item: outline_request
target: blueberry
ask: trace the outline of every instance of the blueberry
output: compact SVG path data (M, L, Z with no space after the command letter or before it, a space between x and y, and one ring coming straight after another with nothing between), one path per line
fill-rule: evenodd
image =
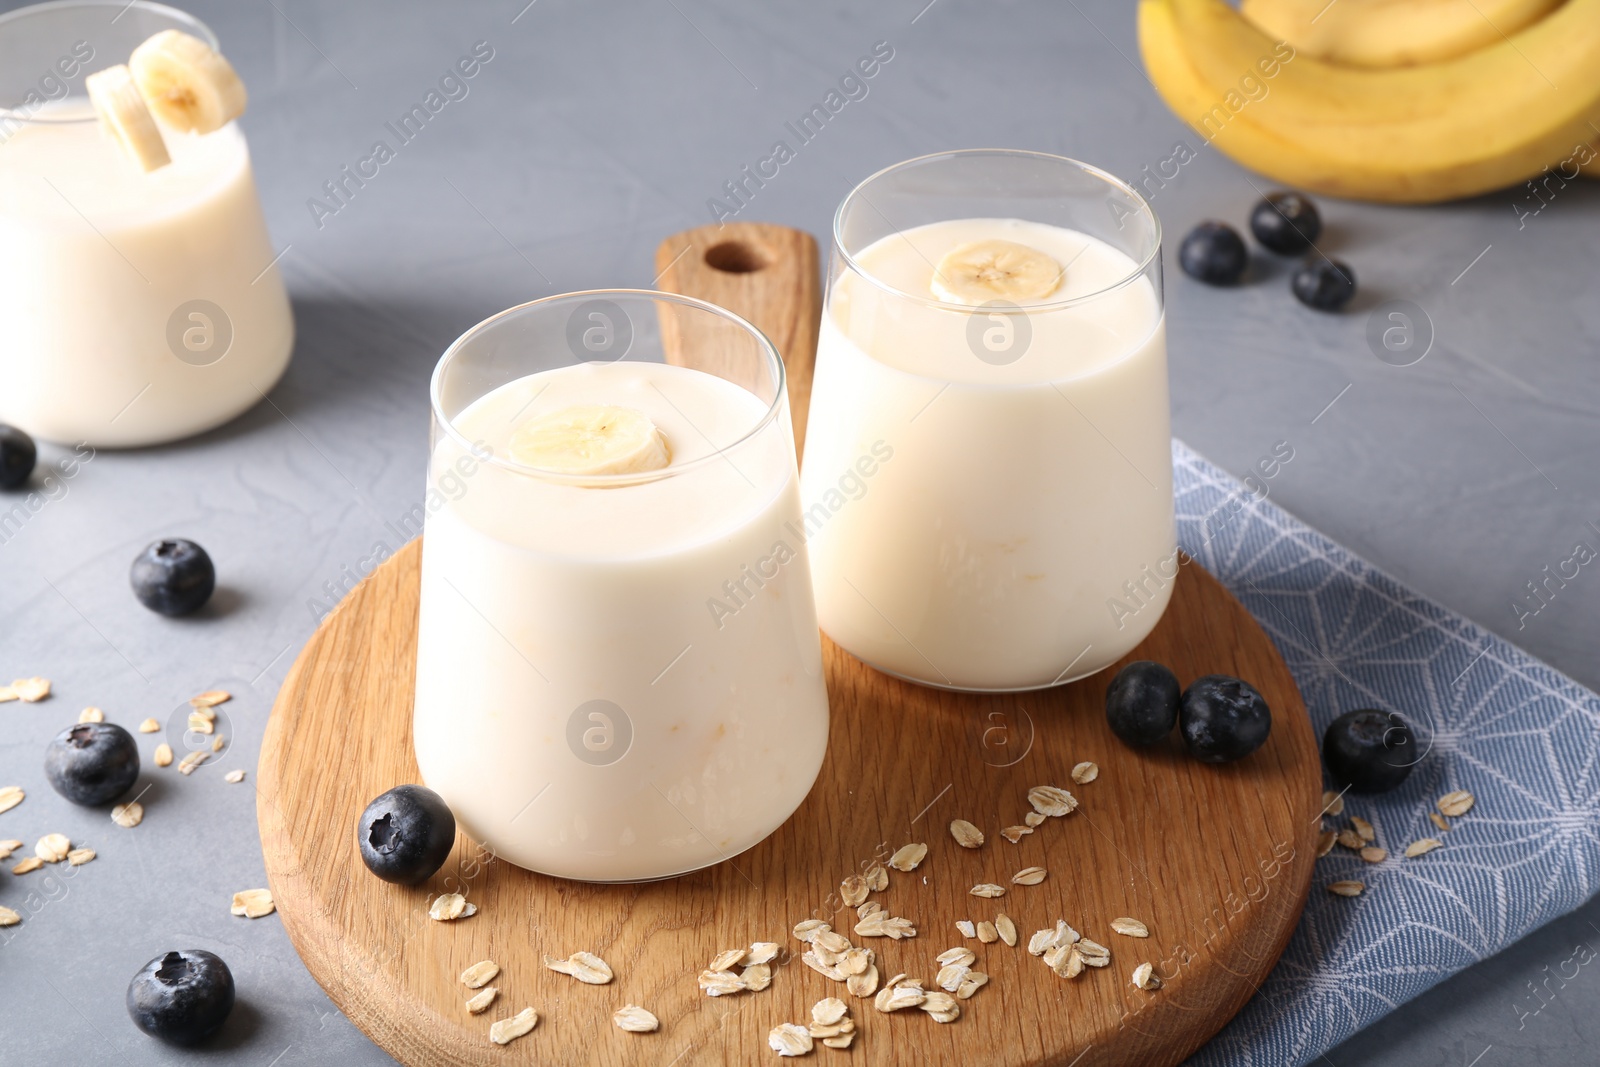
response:
M1202 762L1219 763L1241 759L1258 749L1269 736L1271 725L1271 711L1261 694L1247 682L1227 675L1208 675L1194 681L1182 695L1180 718L1181 731L1190 753Z
M1179 247L1179 263L1185 273L1202 282L1218 286L1233 285L1239 281L1246 268L1248 257L1245 244L1237 232L1224 223L1207 220L1197 225L1184 238Z
M215 570L209 555L199 545L185 539L165 539L151 544L135 559L130 572L130 580L135 594L144 606L165 616L182 616L197 610L210 598L215 586Z
M1349 266L1341 262L1318 257L1308 260L1295 270L1291 278L1291 289L1297 299L1308 307L1323 311L1337 311L1350 301L1356 290L1355 275Z
M402 785L382 794L368 805L360 817L357 830L359 850L367 867L382 880L405 885L419 885L440 868L452 848L456 829L454 816L440 795L422 786Z
M1359 709L1343 713L1330 724L1323 738L1323 758L1330 773L1337 783L1360 793L1381 793L1394 789L1406 780L1420 756L1411 730L1398 714L1377 709Z
M231 972L223 960L209 951L192 949L183 951L170 951L150 961L131 979L126 996L126 1007L135 1024L147 1034L175 1044L190 1045L203 1039L222 1027L235 1002L235 986Z
M139 772L139 757L136 742L126 730L114 723L79 723L62 731L48 745L45 757L45 773L52 787L62 796L75 804L91 806L108 803L126 793L136 780Z
M1250 217L1250 228L1257 241L1270 251L1283 255L1297 255L1307 250L1321 234L1322 224L1318 210L1309 198L1297 192L1273 192L1255 204Z
M1135 661L1123 667L1107 687L1105 703L1108 724L1119 739L1132 746L1147 746L1159 742L1170 733L1178 718L1180 697L1180 686L1174 674L1163 665L1149 661Z
M37 459L37 450L34 441L26 432L12 426L0 424L0 488L13 489L23 485L32 473Z

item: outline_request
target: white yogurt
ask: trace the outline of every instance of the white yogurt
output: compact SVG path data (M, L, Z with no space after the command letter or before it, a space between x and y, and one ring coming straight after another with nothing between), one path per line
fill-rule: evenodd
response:
M444 796L467 832L513 863L548 874L593 881L644 880L690 871L738 854L769 835L800 805L819 771L827 739L828 714L807 556L798 528L799 501L786 401L757 435L716 457L760 422L768 407L753 394L714 375L659 363L580 364L524 377L489 392L453 420L464 437L503 457L515 426L534 416L588 403L626 407L645 413L666 435L673 459L660 480L611 488L564 485L479 461L443 434L431 460L430 486L450 499L426 520L414 731L417 758L426 783Z
M1120 658L1152 629L1170 597L1175 545L1164 327L1156 292L1129 256L1077 231L1013 219L962 219L921 226L877 241L855 256L867 277L846 270L834 280L822 322L806 440L802 492L809 516L846 469L881 442L893 451L857 500L846 501L816 526L811 548L821 626L843 648L883 670L935 685L996 690L1041 687L1093 673ZM1032 246L1068 266L1055 302L1097 292L1133 275L1131 283L1082 305L1028 313L1026 348L1015 343L1024 327L1006 316L980 317L891 295L871 279L904 293L928 294L935 263L959 244L996 238ZM1130 600L1127 583L1143 593Z

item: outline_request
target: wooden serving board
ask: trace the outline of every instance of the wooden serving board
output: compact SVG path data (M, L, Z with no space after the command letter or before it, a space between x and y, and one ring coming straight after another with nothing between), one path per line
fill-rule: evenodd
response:
M415 542L379 567L326 618L281 686L260 757L258 812L268 875L282 921L306 965L344 1013L404 1065L775 1063L766 1035L778 1022L806 1022L816 1000L835 995L849 1002L859 1035L848 1053L816 1046L817 1062L1129 1065L1176 1065L1218 1030L1256 990L1284 948L1309 892L1322 786L1315 738L1294 681L1270 640L1237 601L1195 563L1182 567L1167 615L1129 659L1164 661L1185 681L1219 671L1252 680L1274 708L1274 729L1264 748L1236 765L1206 766L1186 757L1176 737L1152 750L1129 750L1109 733L1102 707L1107 673L1047 691L987 697L918 687L875 672L823 639L832 718L829 754L806 802L773 836L737 858L696 874L644 885L588 885L531 874L495 858L462 834L443 870L417 889L384 884L363 869L354 839L357 816L372 796L420 777L410 747L420 551ZM745 313L784 349L798 426L802 424L819 308L815 243L806 235L772 226L737 224L682 233L662 244L663 287L693 292ZM877 951L882 977L905 972L933 987L937 954L959 944L973 948L990 980L947 1026L914 1010L885 1015L801 963L792 925L816 916ZM913 840L929 844L925 862L872 897L916 925L918 936L900 941L854 936L855 913L838 899L840 880ZM768 990L714 999L700 993L695 977L720 950L771 940L785 947ZM1061 918L1111 949L1112 965L1065 981L1024 950L1029 934ZM1068 787L1082 806L1011 845L998 831L1024 820L1027 789L1040 783ZM482 1017L467 1014L459 972L485 957L500 963L500 1000ZM585 986L541 966L541 956L597 952L617 974L609 986ZM955 921L991 919L1003 910L1022 933L1018 947L963 938ZM487 1041L489 1023L528 1006L539 1010L538 1028L506 1048ZM426 918L429 899L448 890L465 892L478 914L449 924ZM658 1033L628 1034L611 1024L612 1011L627 1003L647 1006L663 1023ZM988 834L982 849L958 848L946 827L961 817ZM1159 992L1134 989L1129 975L1147 961L1165 981ZM1149 925L1147 941L1114 934L1108 923L1125 915ZM1010 875L1030 865L1049 871L1042 885L1012 886ZM1076 786L1069 769L1086 759L1100 765L1096 781ZM1002 899L972 898L967 890L986 881L1008 887Z

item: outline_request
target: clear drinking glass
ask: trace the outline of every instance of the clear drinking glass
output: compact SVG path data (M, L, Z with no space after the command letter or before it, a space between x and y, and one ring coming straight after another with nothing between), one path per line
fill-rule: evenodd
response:
M144 445L181 438L223 423L262 399L287 366L294 338L291 312L260 207L245 139L234 122L205 135L161 128L172 163L143 172L100 126L84 89L84 76L128 60L135 47L154 33L173 28L217 46L211 30L181 11L139 0L61 0L0 15L0 419L45 439L107 447Z
M1134 189L1102 171L1069 159L1021 151L973 150L926 156L890 167L860 184L839 207L807 429L802 483L821 628L842 647L880 670L930 685L991 692L1045 687L1093 673L1125 655L1152 629L1167 604L1177 567L1158 219ZM952 292L972 266L973 247L996 240L1047 255L1053 291L1035 286L1025 298Z
M766 337L738 316L690 297L616 289L550 297L504 311L469 330L444 353L432 381L433 438L425 521L414 731L416 756L425 782L445 798L468 833L513 863L542 873L589 881L636 881L677 875L725 860L764 839L800 805L819 771L827 740L828 714L782 362ZM628 473L574 474L525 448L558 440L532 431L584 412L619 409L645 415L663 433L671 461L663 468Z

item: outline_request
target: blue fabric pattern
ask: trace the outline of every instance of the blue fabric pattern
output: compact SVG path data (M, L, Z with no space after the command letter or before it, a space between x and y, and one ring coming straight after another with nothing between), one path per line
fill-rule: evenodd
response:
M1583 903L1595 892L1600 863L1600 697L1473 623L1412 591L1269 502L1270 480L1237 481L1175 439L1173 452L1179 544L1236 595L1276 642L1304 695L1318 738L1335 715L1362 706L1399 711L1428 752L1401 788L1377 797L1349 797L1347 811L1373 821L1391 858L1377 866L1341 847L1318 862L1308 905L1285 953L1261 990L1223 1031L1188 1062L1194 1067L1302 1065L1434 985ZM1461 788L1475 794L1476 805L1442 834L1428 818L1438 797ZM1322 887L1338 879L1361 879L1369 888L1358 898L1333 897ZM1444 845L1423 858L1401 859L1406 844L1423 836L1439 838Z

